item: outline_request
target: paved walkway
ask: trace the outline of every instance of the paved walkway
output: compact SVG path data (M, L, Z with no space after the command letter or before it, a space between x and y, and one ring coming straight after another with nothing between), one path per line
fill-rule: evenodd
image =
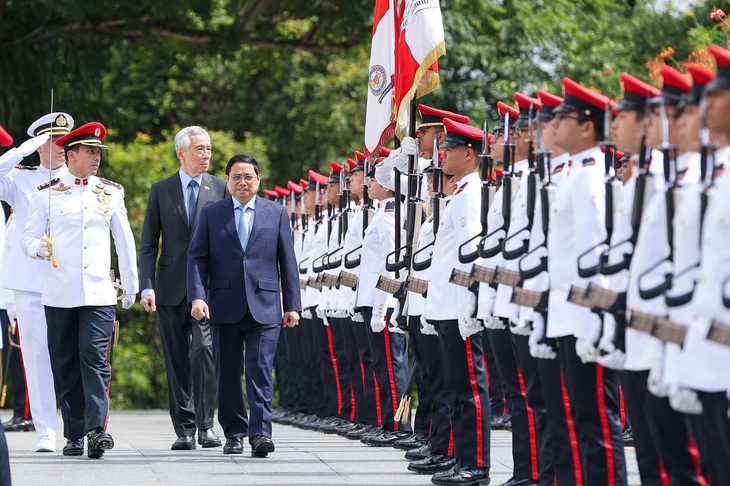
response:
M91 460L86 457L63 457L60 451L66 441L59 436L57 454L32 452L37 441L35 432L16 432L6 434L9 447L13 482L14 486L61 485L77 486L132 485L292 485L317 484L362 485L430 484L430 477L409 472L402 452L391 448L374 448L334 435L327 435L282 425L274 424L273 432L277 450L266 459L252 458L246 442L244 455L225 456L219 448L172 452L170 447L175 438L167 411L112 411L109 429L115 440L115 447L100 460ZM511 467L511 433L496 430L492 435L492 486L509 479ZM639 481L633 449L628 449L629 484L638 485ZM222 437L220 427L216 424L216 433Z

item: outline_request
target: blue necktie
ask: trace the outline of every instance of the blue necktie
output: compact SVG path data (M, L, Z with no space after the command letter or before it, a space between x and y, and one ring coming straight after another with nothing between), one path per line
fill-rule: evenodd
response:
M192 228L194 223L197 206L197 201L196 188L198 187L198 183L194 180L191 180L187 187L188 196L187 194L188 202L188 211L189 227Z
M249 224L250 217L248 217L248 212L250 208L243 206L239 206L238 209L241 210L241 214L239 220L237 231L242 247L245 253L250 235L250 222Z

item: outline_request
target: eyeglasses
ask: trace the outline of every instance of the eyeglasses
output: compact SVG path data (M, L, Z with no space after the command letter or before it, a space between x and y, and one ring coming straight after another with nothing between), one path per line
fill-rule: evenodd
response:
M233 174L235 175L230 175L228 178L233 181L237 183L238 183L242 180L249 184L253 182L253 181L257 179L257 176L249 174L245 175L239 174Z

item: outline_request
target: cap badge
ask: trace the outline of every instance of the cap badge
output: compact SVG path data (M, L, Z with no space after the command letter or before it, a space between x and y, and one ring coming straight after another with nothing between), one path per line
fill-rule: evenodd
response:
M55 125L59 127L66 127L68 123L66 117L63 115L59 115L55 120Z
M101 133L101 129L100 128L96 128L94 131L94 136L99 137Z

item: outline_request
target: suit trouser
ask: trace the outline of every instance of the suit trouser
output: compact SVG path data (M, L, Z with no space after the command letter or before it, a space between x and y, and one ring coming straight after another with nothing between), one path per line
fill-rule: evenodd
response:
M431 392L431 405L428 435L429 435L432 454L440 454L446 456L454 454L450 449L451 437L451 409L450 396L447 389L438 335L427 335L420 332L420 316L410 317L414 346L414 357L418 367L422 369L425 375L426 386ZM421 399L421 387L419 383L419 408Z
M111 379L111 368L107 360L107 346L111 338L116 307L111 306L88 306L73 308L44 307L48 324L48 341L56 391L60 403L64 425L64 437L70 440L82 439L87 431L101 427L106 428L108 417L108 396Z
M14 396L13 405L13 417L18 417L26 420L32 418L30 411L30 406L27 394L27 390L22 360L22 348L16 347L9 343L7 338L8 334L9 319L6 310L0 310L0 320L2 324L2 335L4 338L3 360L7 365ZM16 331L12 341L21 346L19 331L16 326ZM55 391L53 395L55 399Z
M299 411L311 414L316 413L319 396L321 392L320 377L319 369L313 341L312 319L308 318L301 318L297 327L297 342L299 346L301 357L296 363L300 371L297 382L298 394L303 399Z
M716 393L698 392L698 397L703 405L703 413L698 415L685 415L685 419L689 429L696 442L700 457L703 472L710 485L727 484L730 477L730 419L728 415L728 400L725 392Z
M318 370L320 387L316 391L319 395L316 397L317 403L315 412L320 418L338 414L338 403L339 397L337 389L337 380L335 375L334 366L335 356L331 347L331 337L328 328L324 323L323 319L319 318L313 309L312 314L312 324L311 329Z
M536 463L537 459L533 457L531 449L531 439L526 398L522 393L520 385L520 374L513 349L511 333L508 329L486 329L487 333L503 385L506 401L511 412L513 472L513 476L517 478L531 478L533 474L533 462Z
M255 321L248 310L243 320L235 324L212 325L211 332L214 350L218 395L218 419L223 429L226 438L262 435L271 438L271 418L273 395L273 361L282 324L261 324ZM246 395L243 390L242 373L245 375ZM249 406L247 414L246 398Z
M434 407L432 379L429 375L429 367L427 363L428 360L434 361L438 355L438 345L437 336L429 336L421 333L420 316L408 317L409 324L410 342L413 352L413 356L416 364L415 375L418 391L418 406L413 427L415 432L428 437L431 426L432 416L432 411Z
M451 407L451 420L454 438L454 456L462 467L473 468L490 468L490 408L483 357L483 334L478 332L465 340L461 337L457 320L438 321L437 326L439 334L440 355L444 369L445 381Z
M215 384L215 373L210 326L192 318L189 304L185 302L175 306L157 305L158 322L164 353L165 365L168 384L168 394L169 410L175 432L179 436L195 434L196 428L202 430L212 427L214 418L216 389Z
M49 435L56 435L57 421L56 394L54 390L54 379L49 352L48 329L46 315L42 304L40 293L15 290L14 293L16 310L18 317L18 328L23 339L22 356L31 413L38 436Z
M356 344L351 338L348 327L352 326L349 318L342 318L328 317L336 361L334 362L337 366L336 371L336 376L339 381L339 385L338 390L340 399L338 408L340 417L346 420L354 420L353 395L353 388L359 374L359 361L357 353Z
M11 486L11 476L9 460L9 453L4 431L1 427L0 429L0 486Z
M537 369L539 361L530 354L528 341L530 337L519 335L511 334L515 357L518 365L521 393L526 401L528 425L530 454L532 473L530 477L534 480L538 480L544 484L552 484L554 480L554 465L546 461L545 453L548 448L547 414L544 395L540 378Z
M398 430L411 431L410 423L402 424L394 421L394 414L397 409L400 398L404 392L409 378L407 342L404 334L389 331L387 327L381 332L370 332L373 355L373 366L379 391L380 414L383 428L387 430ZM365 322L369 325L372 315L372 307L364 307L363 311ZM389 309L385 318L389 319L393 309Z
M572 336L558 338L559 346L558 353L569 398L581 456L581 466L584 484L588 486L601 486L626 485L627 481L621 422L617 371L604 368L596 363L584 364L577 355L575 349L576 338Z
M693 457L689 432L685 425L684 416L671 408L668 398L655 396L647 389L648 371L622 371L621 379L627 412L630 417L642 486L663 485L662 468L666 471L670 486L689 485L699 485L697 457Z
M356 422L363 423L369 425L381 425L377 404L380 400L376 395L375 373L373 367L373 352L371 343L369 323L352 321L352 331L356 344L360 361L361 373L361 379L355 388L356 414Z

